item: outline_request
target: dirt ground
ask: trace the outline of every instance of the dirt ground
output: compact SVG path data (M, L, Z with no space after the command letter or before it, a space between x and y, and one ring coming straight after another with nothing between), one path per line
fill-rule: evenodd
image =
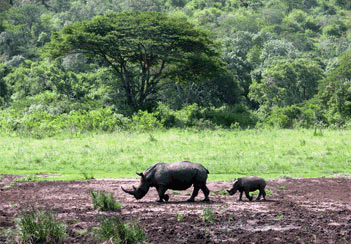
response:
M91 236L92 229L99 224L99 216L104 215L115 216L123 221L138 220L147 233L147 243L301 243L351 243L351 177L319 178L302 178L298 179L286 178L268 181L266 189L268 189L267 201L255 201L249 202L244 195L243 202L238 202L239 192L233 196L225 195L221 190L228 189L232 186L232 182L208 182L208 187L211 191L209 204L201 202L204 197L201 190L194 203L186 203L192 190L177 192L168 191L170 198L168 203L155 203L158 198L156 191L153 187L143 199L137 200L122 191L121 186L131 189L132 185L138 186L138 180L130 179L96 179L88 181L67 181L17 182L12 187L6 187L18 176L8 175L0 175L0 243L6 243L5 229L14 228L14 218L21 208L30 205L42 208L49 208L57 213L58 218L66 222L68 226L69 236L65 238L64 243L100 243ZM115 194L116 200L122 203L122 210L113 212L103 212L92 209L91 196L87 193L88 189L101 190ZM215 215L212 223L201 221L202 210L206 208L212 208ZM80 234L76 231L87 229L89 234ZM178 214L183 214L184 218L181 222L177 220Z

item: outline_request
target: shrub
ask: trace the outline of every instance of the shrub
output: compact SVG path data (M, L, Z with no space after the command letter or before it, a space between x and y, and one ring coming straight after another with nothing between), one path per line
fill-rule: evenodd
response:
M215 217L215 213L214 213L212 208L206 208L202 209L202 216L201 220L204 222L214 223L213 222L213 218Z
M109 211L120 210L122 206L122 204L121 203L116 201L114 196L112 193L108 194L104 193L105 192L99 191L95 192L91 191L90 194L92 198L93 208L94 209L96 209L104 211Z
M230 128L234 123L238 128L238 124L241 127L254 127L257 120L249 111L245 106L238 105L234 106L224 106L217 108L216 107L204 108L199 107L197 104L188 105L184 106L181 110L172 110L166 105L159 103L157 110L158 114L158 119L164 124L166 128L173 127L185 128L186 127L195 127L199 129L213 129L219 127Z
M182 213L178 213L177 217L177 221L180 222L182 222L184 219L184 215Z
M12 110L6 110L0 111L0 131L8 133L14 132L17 134L23 136L30 136L36 138L52 137L64 131L68 131L76 133L91 131L107 131L109 132L120 129L126 129L131 120L120 114L114 113L111 108L102 108L90 111L82 110L74 111L68 114L64 113L60 114L51 114L44 110L40 110L37 106L36 109L31 109L23 113L19 113Z
M198 116L200 108L199 107L196 103L189 105L185 105L182 109L178 110L174 110L170 109L167 105L160 103L159 103L156 112L157 110L157 117L160 122L167 128L172 127L184 128L193 126L200 116Z
M16 226L16 233L17 237L21 243L57 243L63 240L67 233L67 226L63 223L58 221L55 214L51 212L47 212L33 208L29 211L22 210L19 217L15 220Z
M134 114L132 117L130 125L130 129L143 132L147 131L151 131L156 129L158 128L162 128L163 126L161 122L157 120L157 117L158 113L150 113L146 111L143 111L139 110L138 113Z
M309 128L315 125L318 115L318 110L316 106L305 104L307 105L293 105L285 107L274 107L270 114L266 123L275 127L282 128Z
M95 229L95 234L99 240L104 241L108 241L112 243L134 243L141 242L146 240L146 235L144 231L137 222L129 222L125 224L118 219L113 217L108 218L103 218L99 226Z
M247 108L245 106L237 105L235 106L224 106L217 108L212 107L210 108L206 108L201 110L201 115L200 115L203 119L211 121L218 126L223 126L221 127L229 128L234 124L240 125L242 127L253 127L256 122L256 119L249 113Z

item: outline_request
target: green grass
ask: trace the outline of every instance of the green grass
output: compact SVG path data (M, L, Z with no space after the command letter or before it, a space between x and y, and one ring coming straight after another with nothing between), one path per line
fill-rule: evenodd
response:
M67 228L66 224L57 220L54 213L33 208L29 210L22 210L19 217L15 221L16 225L16 229L13 234L14 234L16 239L21 243L58 243L63 240L67 233Z
M105 243L138 243L147 239L145 232L142 228L138 222L132 221L125 223L122 222L118 219L114 217L106 217L101 220L100 224L95 230L95 235L98 239L104 241L108 241Z
M33 174L32 174L24 177L14 179L14 182L22 182L33 181L37 181L35 180L39 178L35 175Z
M209 169L209 181L227 181L239 177L249 175L256 175L269 179L286 176L293 177L308 177L331 176L337 174L351 174L351 130L323 130L323 134L315 136L314 130L257 130L233 131L225 130L203 131L172 129L172 130L143 133L133 133L123 132L107 134L86 134L76 138L69 135L61 135L55 138L47 138L39 140L31 138L7 137L3 135L0 139L0 174L57 174L61 177L36 178L36 180L58 179L71 180L93 178L138 178L135 172L142 172L157 161L170 162L184 160L201 163Z

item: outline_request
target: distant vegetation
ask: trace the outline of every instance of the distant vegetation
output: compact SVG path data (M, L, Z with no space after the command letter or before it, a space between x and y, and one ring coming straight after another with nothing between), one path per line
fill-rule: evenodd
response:
M76 1L66 0L2 0L0 7L0 133L40 138L51 137L68 132L72 135L93 131L149 131L155 128L192 128L203 129L226 128L230 129L275 127L280 128L351 128L351 1L335 0L307 0L301 1L281 0L143 0Z

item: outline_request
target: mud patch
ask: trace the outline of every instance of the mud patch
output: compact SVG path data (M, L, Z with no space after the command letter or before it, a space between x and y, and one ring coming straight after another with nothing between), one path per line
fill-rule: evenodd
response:
M69 230L69 236L65 239L65 243L99 243L89 233L99 222L99 215L115 216L123 221L132 220L139 220L148 235L148 243L319 243L351 243L351 210L350 206L351 194L351 180L347 177L300 179L283 178L267 182L267 188L273 192L267 196L267 201L256 201L250 202L244 197L242 202L238 201L238 193L233 196L225 195L223 190L231 188L233 182L209 182L208 187L211 192L209 204L201 202L204 197L201 190L194 204L186 202L192 192L192 188L186 191L174 192L168 191L170 198L169 203L155 203L158 198L156 190L152 187L144 198L138 201L122 191L121 186L128 188L134 185L138 185L138 180L130 179L102 179L86 181L69 181L16 182L11 187L5 188L18 176L2 175L0 179L0 243L8 241L4 231L14 227L14 218L21 208L28 205L52 210L57 213L58 218L66 222ZM123 204L121 212L99 212L91 208L91 200L87 189L101 190L115 194L117 200ZM203 208L212 208L213 218L211 222L204 222L202 218ZM178 218L179 214L184 215L180 222ZM87 234L78 234L85 229Z

